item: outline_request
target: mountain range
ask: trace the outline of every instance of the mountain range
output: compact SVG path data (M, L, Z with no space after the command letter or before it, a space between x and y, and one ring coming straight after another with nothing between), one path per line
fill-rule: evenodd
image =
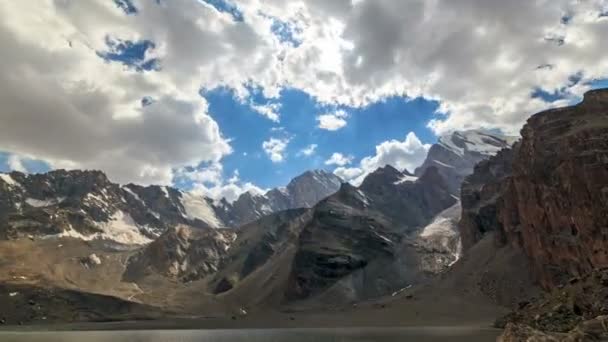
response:
M126 244L147 244L169 228L181 224L202 228L236 227L275 212L288 209L310 207L323 198L339 189L341 181L339 177L322 170L309 171L293 179L285 188L273 189L262 195L245 192L232 204L223 199L217 203L207 197L165 186L142 186L131 184L122 186L109 181L105 174L99 171L73 171L57 170L42 174L25 174L18 172L0 175L0 220L3 224L0 233L5 238L32 235L42 236L51 235L76 237L87 240L99 238Z
M260 195L245 193L231 203L164 186L117 185L99 171L57 170L44 174L0 173L0 301L12 321L31 323L189 316L245 317L254 312L283 316L334 309L355 323L360 304L362 315L383 317L398 323L395 312L416 320L418 316L453 317L455 305L468 312L467 303L478 310L474 317L501 316L495 325L505 329L505 341L518 341L550 332L588 333L608 310L604 304L608 297L606 218L608 214L608 90L589 91L579 105L540 112L530 118L517 138L480 130L450 132L431 147L424 163L412 173L386 165L368 174L357 188L325 170L307 171L285 186ZM107 309L120 306L115 317ZM412 308L406 313L390 306Z

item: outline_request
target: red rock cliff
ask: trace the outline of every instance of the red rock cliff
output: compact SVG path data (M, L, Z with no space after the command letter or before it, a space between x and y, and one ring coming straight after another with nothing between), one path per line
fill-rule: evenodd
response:
M505 166L504 154L491 159L486 166L480 165L463 186L463 219L460 226L465 248L473 244L485 231L494 230L499 232L499 243L508 243L522 248L532 262L535 275L543 287L550 288L562 283L571 277L586 274L595 268L608 267L608 90L596 90L587 93L581 103L571 107L549 110L532 116L522 130L522 139L513 152L511 170ZM499 168L500 180L484 180L495 168ZM490 206L484 213L478 209Z

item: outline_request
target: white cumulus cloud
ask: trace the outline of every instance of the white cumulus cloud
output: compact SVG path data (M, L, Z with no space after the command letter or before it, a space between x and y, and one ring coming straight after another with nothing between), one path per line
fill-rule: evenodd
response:
M395 140L385 141L376 146L376 151L375 155L366 157L361 160L359 166L350 168L339 167L333 172L345 180L350 182L355 185L359 185L368 174L385 165L390 165L398 169L412 171L423 163L431 146L430 144L423 144L414 132L410 132L403 141Z
M318 146L317 144L311 144L304 148L305 149L300 150L298 154L301 155L306 156L310 156L314 154Z
M7 162L10 170L13 171L17 171L26 173L28 172L22 161L22 158L17 155L13 154L8 157Z
M281 105L277 103L272 103L268 104L262 105L251 104L252 109L254 110L265 117L274 122L279 122L280 120L280 115L278 111L281 107Z
M334 131L338 130L346 126L347 122L348 114L343 110L338 110L337 112L331 113L322 114L318 115L316 119L318 122L318 127L325 130Z
M262 147L264 151L268 156L272 162L277 163L283 161L285 156L285 150L290 140L286 138L271 138L268 140L263 142Z
M350 164L354 158L353 156L346 156L341 153L336 153L332 154L330 158L325 161L325 165L331 165L344 166Z

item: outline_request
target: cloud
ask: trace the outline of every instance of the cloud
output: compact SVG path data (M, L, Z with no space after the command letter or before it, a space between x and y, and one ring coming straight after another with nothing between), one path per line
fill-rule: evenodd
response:
M26 173L28 172L27 168L24 166L22 160L20 156L13 154L8 157L7 163L11 171L17 171L21 172Z
M53 167L103 169L113 181L124 182L171 184L175 169L196 165L204 161L217 161L231 152L229 142L223 137L217 124L208 114L206 101L198 95L200 87L198 67L223 53L211 43L204 43L216 38L195 25L195 17L221 27L222 20L200 6L193 8L175 3L165 7L149 2L136 2L141 7L136 15L126 15L110 1L74 2L70 0L38 3L14 2L0 4L0 14L4 19L0 31L0 42L6 50L0 70L0 100L3 104L0 131L0 143L8 152L46 161ZM143 37L149 38L156 46L145 59L158 58L162 67L158 71L140 72L133 68L126 68L119 62L105 60L97 52L107 50L107 36L136 41ZM227 45L240 45L236 49L243 52L238 32L233 32L232 38L227 36L221 39ZM180 45L198 38L206 53L190 44ZM152 103L142 107L142 98L154 98Z
M536 1L464 0L460 1L440 0L395 1L391 0L357 1L332 1L306 0L292 6L285 6L282 0L267 0L265 11L300 28L302 44L296 49L288 50L283 61L282 78L292 87L304 90L323 103L347 105L361 107L393 95L425 98L440 101L439 115L427 124L438 134L456 129L477 128L499 128L508 133L517 133L528 116L542 109L574 101L589 87L589 81L608 77L608 59L603 48L608 42L608 20L605 0L573 1L568 0ZM551 93L557 92L565 94L565 101L550 103L530 96L538 88ZM577 82L572 82L571 77L580 73L583 77Z
M279 115L278 111L281 107L282 106L278 103L273 103L269 104L263 105L250 104L251 108L257 112L270 120L274 122L279 122L280 115Z
M390 165L398 169L412 171L417 167L422 164L430 148L431 144L423 144L419 139L414 132L410 132L403 141L395 140L385 141L376 146L376 154L372 156L368 156L362 159L358 167L348 168L341 167L334 170L334 173L355 185L359 185L368 174L385 165Z
M190 171L182 170L178 171L178 178L192 182L191 186L193 192L212 199L218 201L224 198L230 203L234 202L239 196L245 192L251 192L257 194L262 194L267 191L260 188L250 182L241 182L238 169L234 171L231 177L225 180L223 176L223 168L221 164L216 163L211 165Z
M275 163L282 162L285 156L285 150L289 142L289 139L270 138L269 140L263 142L262 146L265 152L271 160L271 161Z
M318 146L317 144L311 144L306 147L298 152L298 155L309 156L313 155L315 152Z
M359 168L355 167L351 168L343 167L338 167L332 172L344 180L348 182L352 182L355 179L362 175L363 171Z
M354 158L353 156L346 156L340 153L333 153L331 157L327 160L325 161L325 165L331 165L344 166L350 164Z
M427 125L437 133L466 128L499 128L508 133L516 133L529 115L544 108L571 102L590 87L588 81L608 77L608 61L604 47L608 45L608 21L605 0L574 1L424 0L400 1L304 0L287 4L283 0L243 1L226 13L196 1L132 1L133 8L106 0L72 1L0 1L2 60L0 67L0 144L7 152L47 161L52 167L102 168L114 181L169 184L179 168L219 162L233 150L199 94L201 89L229 88L246 104L254 87L266 99L275 100L286 87L303 90L322 105L363 107L391 96L423 97L439 101L439 112ZM346 126L347 114L339 111L317 116L320 129L335 130ZM148 46L140 59L110 58L107 53L121 55L128 46ZM298 44L286 44L276 29L277 20L294 29ZM562 100L551 102L530 96L537 90L564 95ZM263 106L257 111L274 121L279 121L278 108ZM283 159L283 150L270 158Z
M237 200L240 195L246 192L250 192L254 194L263 194L267 191L258 187L252 183L247 182L242 184L232 183L223 184L219 185L215 185L208 187L204 185L200 184L195 185L193 191L217 201L221 200L223 197L227 202L232 203Z
M347 125L346 117L348 119L348 115L344 110L339 110L334 113L330 113L318 115L316 119L318 122L318 128L331 131L335 131L340 129Z

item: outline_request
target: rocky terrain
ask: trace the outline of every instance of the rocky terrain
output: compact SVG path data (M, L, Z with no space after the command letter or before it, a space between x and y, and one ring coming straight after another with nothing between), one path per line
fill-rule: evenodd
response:
M457 235L452 225L454 209L433 222L437 214L457 205L457 200L447 190L435 168L429 168L423 177L409 181L402 181L407 175L387 165L370 174L359 188L344 183L338 192L323 200L310 209L290 210L270 215L239 228L235 240L228 245L224 233L219 231L180 236L192 230L170 231L129 259L125 279L140 282L143 275L139 270L147 270L182 281L202 280L212 293L228 297L244 297L241 293L257 293L250 299L239 299L249 306L280 304L328 297L335 303L346 303L389 294L409 284L423 283L432 275L441 272L458 257Z
M0 238L6 239L27 236L70 236L87 240L104 239L123 244L144 245L158 237L169 228L181 224L199 228L235 227L281 210L312 206L321 199L337 191L341 181L337 176L323 171L310 171L293 179L285 189L274 189L263 195L256 195L246 192L232 204L224 200L219 203L200 195L163 186L142 186L131 184L123 186L113 183L101 171L57 170L42 174L27 175L19 172L0 174Z
M476 164L495 154L502 149L512 146L518 137L510 136L506 136L496 133L479 130L470 130L466 131L457 131L441 136L437 144L432 145L424 162L420 167L415 170L415 175L419 176L424 173L426 169L432 166L437 168L440 174L445 180L450 191L457 196L460 194L460 187L465 177L473 173L473 170Z
M322 170L312 170L304 173L292 179L286 187L272 189L263 195L247 192L241 195L233 204L223 200L216 207L216 211L218 215L227 226L236 227L249 223L269 214L284 210L302 208L310 208L326 197L338 191L342 182L340 178L332 173Z
M217 272L220 263L236 237L236 233L230 229L196 228L180 225L176 227L170 228L154 241L129 258L125 273L123 278L127 281L136 281L151 272L159 273L167 277L187 281L195 280Z
M522 130L522 140L510 151L504 151L477 166L473 175L469 176L463 184L462 195L463 218L459 225L466 254L474 255L476 246L491 235L494 250L510 249L526 258L533 279L548 292L539 298L522 301L516 311L499 322L501 326L509 323L504 341L519 341L535 334L534 329L551 333L565 333L572 330L571 335L547 335L546 340L580 340L587 330L600 329L592 333L606 337L605 321L602 315L606 315L605 270L608 265L606 232L608 212L607 190L608 182L608 90L598 90L587 93L581 103L571 107L549 110L532 116Z
M224 200L217 202L169 187L114 184L98 171L54 171L43 175L1 174L0 183L0 273L0 284L31 288L23 294L58 289L86 294L85 304L106 295L126 304L124 314L143 315L147 310L153 315L202 315L242 317L252 312L305 312L350 306L354 303L371 303L366 310L383 310L391 300L446 300L445 305L436 305L445 321L451 306L469 299L485 312L499 312L539 298L537 264L511 226L507 200L512 193L509 184L518 167L513 163L527 144L526 137L511 149L499 150L510 145L513 139L479 131L453 132L434 145L425 164L412 173L386 165L369 174L358 187L340 181L336 176L322 171L309 171L294 179L284 188L274 189L261 196L246 192L232 204ZM475 173L466 179L460 195L458 181L472 171L476 161ZM96 319L110 318L106 312L93 310ZM416 303L416 310L433 312L422 303ZM37 316L20 309L18 317ZM66 315L66 320L77 321L81 318ZM418 311L406 314L413 321ZM503 320L520 324L526 320Z
M179 224L186 224L197 227L217 227L221 225L207 201L169 187L155 186L143 187L131 184L123 186L110 182L101 171L70 171L58 170L43 174L26 175L18 172L0 175L0 236L6 240L22 236L70 236L86 240L103 239L125 244L147 244L170 227Z

